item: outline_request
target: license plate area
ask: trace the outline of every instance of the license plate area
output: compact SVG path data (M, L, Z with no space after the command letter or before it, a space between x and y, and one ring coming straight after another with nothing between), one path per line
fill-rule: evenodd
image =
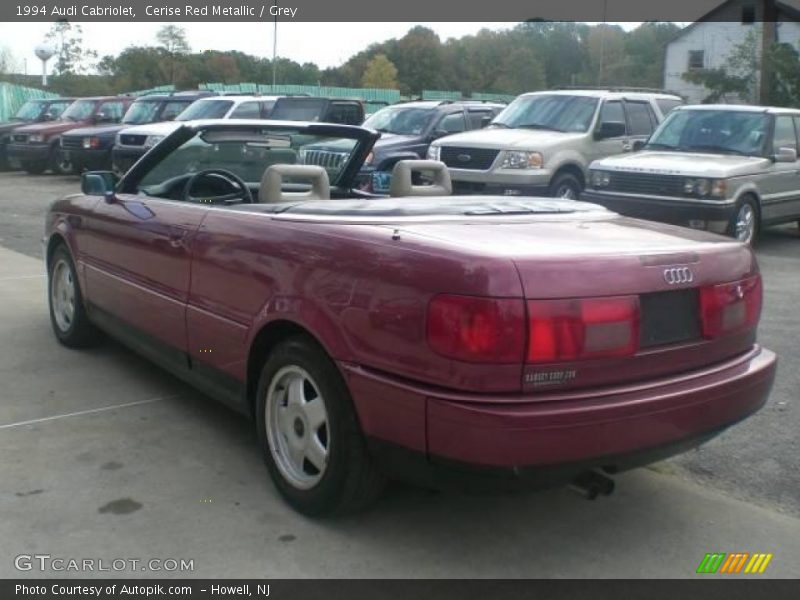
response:
M641 319L640 324L640 348L648 348L695 340L701 338L701 328L699 310L699 292L695 289L673 291L644 294L640 296Z

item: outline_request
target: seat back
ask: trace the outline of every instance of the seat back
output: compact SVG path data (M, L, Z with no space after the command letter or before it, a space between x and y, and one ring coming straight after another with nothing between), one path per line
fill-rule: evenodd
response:
M323 167L310 165L293 165L282 164L270 166L266 169L261 179L258 201L262 203L277 203L308 200L323 200L330 199L330 187L328 175ZM283 190L285 178L299 179L308 182L311 186L310 190L299 192L287 192Z
M431 160L402 160L397 162L393 169L390 187L390 196L395 197L428 196L437 196L450 195L452 191L452 185L448 169L444 163ZM413 185L413 172L433 173L433 183L424 185Z

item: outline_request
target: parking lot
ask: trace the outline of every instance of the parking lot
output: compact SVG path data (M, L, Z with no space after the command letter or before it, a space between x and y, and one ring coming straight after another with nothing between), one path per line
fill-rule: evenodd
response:
M46 206L54 197L78 190L78 178L0 173L0 398L0 537L3 541L0 577L63 576L62 572L17 571L13 559L20 554L46 554L67 559L183 559L193 561L193 572L121 571L119 576L279 577L690 577L706 552L773 552L767 576L800 577L800 472L797 468L799 423L800 355L797 340L800 293L800 230L795 225L767 230L757 250L765 285L765 305L759 341L779 354L780 364L774 391L762 411L697 451L617 478L616 493L591 503L564 489L522 495L468 496L393 486L371 512L343 519L316 522L298 515L279 499L259 458L252 425L112 341L90 351L70 351L57 344L49 329L40 243Z

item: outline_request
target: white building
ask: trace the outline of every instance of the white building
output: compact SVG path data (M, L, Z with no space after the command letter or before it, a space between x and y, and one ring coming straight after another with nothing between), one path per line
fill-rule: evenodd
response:
M756 36L757 57L760 57L764 30L765 0L728 0L685 28L666 47L664 70L664 88L684 95L689 103L699 103L710 94L705 87L688 82L682 77L687 71L720 68L725 66L731 51L751 34ZM775 41L790 44L800 50L800 10L781 2L775 1ZM736 101L758 103L757 91L760 83L756 80L753 87L756 92L752 98L726 98L732 102Z

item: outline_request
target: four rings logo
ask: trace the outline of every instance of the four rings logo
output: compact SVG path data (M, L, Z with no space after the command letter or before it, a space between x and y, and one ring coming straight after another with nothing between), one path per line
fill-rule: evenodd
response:
M663 275L665 282L671 285L691 283L694 279L694 275L690 268L686 267L671 267L664 270Z

